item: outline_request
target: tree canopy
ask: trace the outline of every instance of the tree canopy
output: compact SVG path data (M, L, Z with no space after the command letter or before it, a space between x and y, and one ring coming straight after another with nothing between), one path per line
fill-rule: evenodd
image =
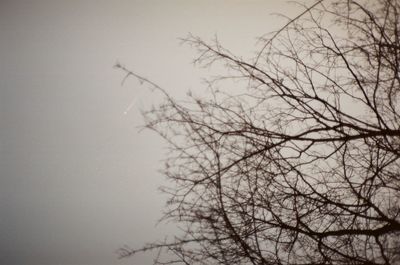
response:
M400 72L400 2L396 0L379 0L375 1L353 0L326 1L320 0L309 6L304 6L304 11L278 31L261 37L262 45L253 58L244 59L231 53L217 41L207 42L192 35L183 40L199 51L195 63L206 67L221 63L226 71L209 81L209 93L200 97L189 94L188 99L181 101L172 98L166 91L149 80L119 65L123 70L164 94L165 100L159 106L144 113L147 127L157 132L168 141L170 151L163 171L174 185L164 190L170 194L165 219L177 223L183 232L173 239L149 244L141 249L121 249L121 256L129 256L141 251L154 250L168 251L174 254L174 258L162 261L162 254L156 262L164 264L400 264L400 258Z

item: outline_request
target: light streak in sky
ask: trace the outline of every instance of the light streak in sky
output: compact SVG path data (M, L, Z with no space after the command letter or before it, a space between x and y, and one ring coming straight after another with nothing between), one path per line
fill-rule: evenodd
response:
M128 106L124 112L124 115L127 115L132 108L136 105L137 101L137 99L136 101L134 97L131 102Z

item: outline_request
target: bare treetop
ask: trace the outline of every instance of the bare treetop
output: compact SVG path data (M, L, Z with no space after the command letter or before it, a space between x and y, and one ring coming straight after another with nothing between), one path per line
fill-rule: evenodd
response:
M155 261L165 264L400 264L400 114L399 110L400 88L400 2L395 0L363 1L319 1L308 7L279 31L261 38L261 48L252 59L245 60L231 53L216 40L210 43L191 35L183 41L198 50L199 55L194 62L205 67L220 63L227 71L209 81L210 93L199 97L189 95L190 100L183 102L175 100L154 83L120 66L123 70L165 94L165 101L158 107L145 113L147 127L154 130L167 140L171 149L164 172L174 185L165 191L171 194L165 218L177 223L184 231L173 240L150 244L139 250L121 249L121 256L129 256L139 251L159 249L172 252L177 258L163 263L161 257Z

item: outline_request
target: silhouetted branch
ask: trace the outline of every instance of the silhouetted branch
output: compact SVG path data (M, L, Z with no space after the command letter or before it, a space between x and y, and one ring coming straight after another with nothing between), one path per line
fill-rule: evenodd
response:
M228 72L209 81L210 93L199 98L189 94L186 101L177 101L155 83L118 65L128 76L132 76L164 94L165 101L156 108L145 113L146 126L160 134L169 144L170 150L164 173L175 185L167 190L170 196L165 219L179 223L183 227L184 235L173 240L149 245L137 250L122 249L122 257L149 250L164 249L177 257L163 263L161 255L155 262L161 264L276 264L288 265L325 264L400 264L400 124L399 102L400 98L400 33L400 1L390 0L368 1L340 0L315 2L266 41L254 59L246 60L232 54L216 40L210 43L191 35L183 41L197 50L199 55L195 60L196 64L207 67L221 63Z

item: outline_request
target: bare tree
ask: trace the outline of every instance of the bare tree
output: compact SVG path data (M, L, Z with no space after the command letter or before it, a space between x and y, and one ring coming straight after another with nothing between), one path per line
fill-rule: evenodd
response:
M365 1L361 0L325 1L321 0L308 7L297 17L289 21L281 30L261 38L262 46L254 58L245 60L232 54L217 41L210 43L189 35L184 41L198 50L199 55L195 62L205 67L222 62L227 72L209 81L210 93L201 97L188 95L190 100L178 101L171 97L159 86L119 65L126 72L165 94L165 100L160 106L145 113L148 128L153 129L168 141L171 151L165 166L165 175L174 183L173 187L165 190L170 194L165 219L177 222L183 233L172 240L150 244L139 250L121 249L121 256L129 256L141 251L158 249L171 251L177 258L163 262L157 259L162 264L400 264L400 114L399 110L400 88L400 0Z

